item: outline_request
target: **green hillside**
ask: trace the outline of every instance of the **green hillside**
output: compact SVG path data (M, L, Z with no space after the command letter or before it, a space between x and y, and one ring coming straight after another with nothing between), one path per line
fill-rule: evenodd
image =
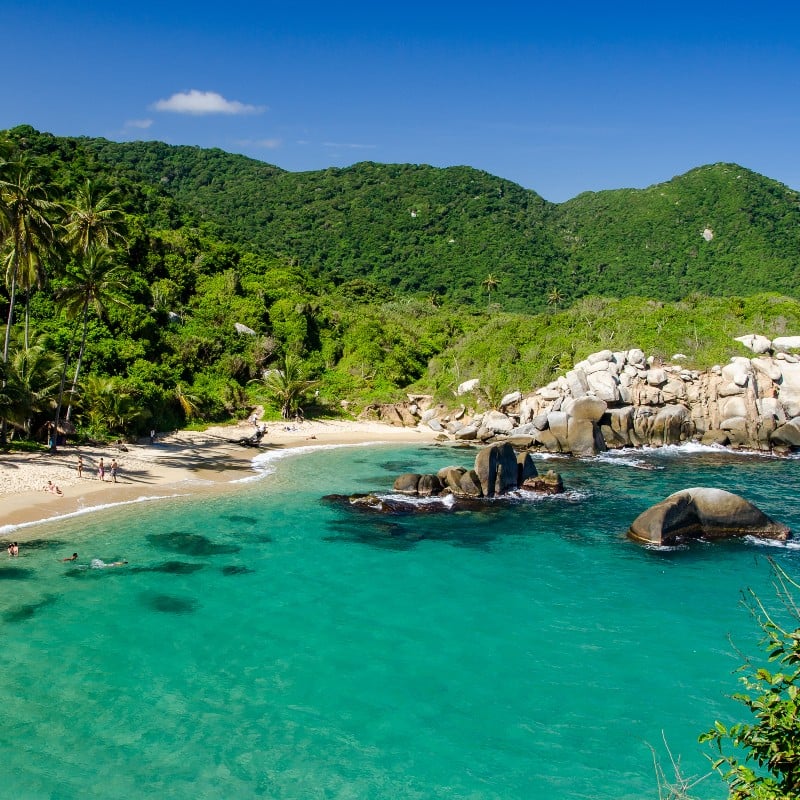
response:
M563 303L589 295L624 297L638 294L674 301L694 291L719 296L772 290L794 296L800 283L800 194L781 184L733 164L708 165L643 190L624 189L583 194L565 203L553 204L509 181L464 166L443 169L426 166L361 163L345 169L290 173L265 163L220 151L150 142L115 143L101 139L52 137L21 127L29 148L54 151L51 158L68 163L73 177L88 172L127 185L153 224L173 227L179 218L249 251L293 260L312 276L339 283L359 277L404 294L435 295L453 302L483 305L487 298L482 284L490 273L498 280L491 299L509 312L543 309L551 296Z
M481 284L489 271L503 277L500 295L511 308L539 302L546 288L547 265L560 261L551 240L552 232L546 222L549 205L540 197L510 182L467 167L443 169L412 165L387 165L365 162L349 168L290 174L247 158L214 151L149 143L116 144L90 139L84 146L100 161L132 178L159 185L202 222L211 223L220 235L254 251L291 257L313 275L338 282L363 277L403 293L437 293L459 302L481 302Z
M800 277L800 194L776 182L734 164L717 164L701 167L666 182L641 190L619 190L584 194L559 206L556 216L560 242L568 254L569 269L582 294L599 294L619 297L636 294L675 300L694 292L716 295L747 294L756 291L773 290L795 295Z
M7 357L0 362L0 417L20 435L34 437L55 414L62 379L81 435L119 435L241 416L256 403L267 402L276 414L287 401L276 375L298 393L289 405L315 400L314 413L337 413L344 399L353 407L400 397L411 388L451 401L454 387L470 376L499 391L541 385L593 349L639 347L665 357L681 351L692 365L707 366L743 352L731 337L757 331L768 336L797 333L800 322L800 203L796 191L732 164L703 167L649 189L589 193L557 206L506 180L473 169L363 163L352 167L295 174L220 150L51 136L25 125L0 135L0 212L10 213L23 175L35 187L49 235L15 243L11 224L0 224L6 283L0 293L1 326L11 316ZM100 198L114 207L125 238L83 250L69 233L87 178ZM101 268L101 279L90 280L86 270ZM104 294L97 303L88 290Z

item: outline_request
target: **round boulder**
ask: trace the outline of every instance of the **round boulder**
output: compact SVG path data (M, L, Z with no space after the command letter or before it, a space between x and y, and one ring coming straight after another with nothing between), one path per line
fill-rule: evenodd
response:
M718 539L749 535L761 538L784 541L791 536L789 528L774 521L742 497L724 490L713 488L696 487L676 492L639 515L632 524L629 531L631 538L646 544L669 546L691 538Z
M417 473L404 473L396 478L393 485L393 490L399 493L412 495L416 495L421 475Z

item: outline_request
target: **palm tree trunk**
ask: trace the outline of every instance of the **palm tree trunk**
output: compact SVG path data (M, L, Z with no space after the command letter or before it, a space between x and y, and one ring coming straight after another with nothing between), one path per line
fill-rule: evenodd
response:
M3 354L3 362L4 364L8 362L9 345L11 328L13 321L16 297L16 266L12 273L12 277L10 297L9 308L5 336Z
M51 446L51 452L57 452L58 432L61 420L61 414L66 377L70 357L72 348L72 343L70 342L62 367L57 404L54 422L54 428L55 436L52 441Z
M12 276L9 307L4 343L3 354L3 361L4 365L8 363L8 358L11 327L13 322L13 318L16 295L16 261L12 272ZM7 444L7 421L4 416L0 422L0 447L6 448ZM5 388L7 384L4 370L4 376L1 387Z
M84 304L83 315L83 328L82 339L76 365L76 368L70 393L70 400L65 417L68 422L70 418L72 405L72 399L75 394L81 367L87 337L88 327L88 297Z
M29 311L30 291L26 289L25 294L25 306L24 329L24 346L27 351L29 347Z

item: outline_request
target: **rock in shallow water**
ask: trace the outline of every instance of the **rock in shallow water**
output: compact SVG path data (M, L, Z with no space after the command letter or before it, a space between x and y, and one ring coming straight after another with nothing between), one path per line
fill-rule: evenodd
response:
M714 488L697 487L676 492L639 515L630 526L629 533L630 537L643 543L666 546L673 545L687 539L720 539L749 535L761 538L783 541L790 537L791 533L788 527L773 520L744 498L730 492Z

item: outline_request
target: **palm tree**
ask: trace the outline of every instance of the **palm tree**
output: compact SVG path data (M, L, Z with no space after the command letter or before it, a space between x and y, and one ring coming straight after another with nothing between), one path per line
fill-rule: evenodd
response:
M61 369L60 360L46 345L43 336L31 345L19 347L11 352L8 364L8 382L14 386L17 399L17 407L15 416L26 435L30 435L34 415L51 408L57 394Z
M82 384L81 394L75 402L91 431L101 435L109 433L125 434L130 423L145 417L147 413L138 407L132 394L123 386L118 378L93 375L89 375Z
M5 250L3 261L5 269L6 281L10 294L8 317L3 352L3 362L7 363L11 326L13 322L16 293L18 286L28 289L35 283L43 282L45 275L42 259L54 241L54 228L47 215L59 206L48 200L45 186L36 182L32 172L20 168L16 169L10 180L0 182L0 207L3 219Z
M75 200L67 205L65 222L66 242L76 252L85 256L92 248L112 249L117 244L125 246L125 218L121 209L113 204L115 191L100 195L98 189L88 178L77 191Z
M173 389L174 396L184 414L187 421L199 415L200 407L200 400L197 396L190 393L185 390L182 383L178 382Z
M547 299L548 304L554 307L558 307L563 300L563 296L559 289L556 287L549 292Z
M9 291L9 304L2 356L3 365L8 363L9 344L15 309L17 288L20 284L28 291L33 284L44 280L44 271L41 259L52 243L54 236L53 226L48 218L48 214L57 205L47 200L47 193L43 185L36 182L32 172L16 166L8 180L0 181L0 226L2 230L2 240L6 249L3 259L6 281ZM3 417L0 421L0 446L5 446L7 439L7 421Z
M263 380L263 386L273 402L280 406L281 414L284 419L290 418L298 409L301 401L309 390L317 384L317 380L309 380L302 378L302 362L298 356L286 352L282 361L282 369L272 369Z
M11 370L10 365L0 361L0 418L2 418L4 427L8 421L18 422L20 418L20 405L21 407L19 392L17 385L10 377Z
M75 393L80 373L86 343L90 307L101 318L106 315L106 307L110 304L125 306L125 302L119 294L128 287L122 279L123 267L110 262L110 251L92 247L84 256L74 263L67 273L68 284L58 292L58 299L70 317L82 319L82 336L70 396ZM71 410L71 402L64 417L69 421ZM55 422L57 426L61 403L60 398Z
M492 292L496 291L499 286L499 281L493 273L489 273L485 279L483 280L481 285L485 288L490 303Z

